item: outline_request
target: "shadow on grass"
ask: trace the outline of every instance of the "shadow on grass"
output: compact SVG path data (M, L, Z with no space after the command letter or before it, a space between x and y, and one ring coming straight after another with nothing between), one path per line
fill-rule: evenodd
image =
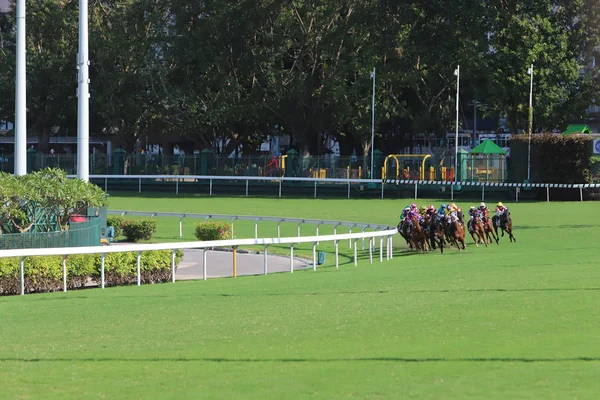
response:
M585 362L596 362L600 361L600 357L577 357L555 358L531 358L493 357L487 358L483 357L461 358L418 358L384 357L344 358L328 358L324 359L298 358L203 358L168 357L140 358L121 358L117 357L113 358L106 357L90 358L28 358L8 357L6 358L0 358L0 362L23 362L27 363L44 362L199 362L222 363L313 363L356 362L385 362L418 363L459 362L506 362L513 363L517 362L524 363Z

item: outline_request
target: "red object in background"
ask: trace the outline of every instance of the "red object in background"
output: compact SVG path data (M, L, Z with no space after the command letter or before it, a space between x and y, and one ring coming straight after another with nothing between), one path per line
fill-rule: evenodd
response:
M87 222L87 218L84 216L80 214L72 214L70 218L70 222L76 223L83 222Z

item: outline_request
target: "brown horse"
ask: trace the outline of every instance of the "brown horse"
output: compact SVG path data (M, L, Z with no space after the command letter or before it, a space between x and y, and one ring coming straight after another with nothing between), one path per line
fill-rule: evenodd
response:
M493 238L497 244L499 244L499 240L494 230L494 227L492 221L489 216L489 209L485 208L485 213L482 219L485 234L488 241L490 244L492 241Z
M475 212L473 218L470 222L470 227L469 231L477 247L479 246L479 242L482 240L486 247L488 246L487 242L483 223L480 217L479 212Z
M422 249L425 254L428 250L427 243L427 238L426 233L422 226L419 224L417 216L413 215L411 219L412 227L411 237L411 241L414 245L416 250Z
M492 220L493 222L495 232L498 237L497 229L500 227L502 232L501 235L503 238L505 231L509 236L510 242L516 242L516 239L512 233L512 221L510 217L510 212L506 208L503 213L499 216L494 216Z
M458 221L454 221L450 220L450 217L447 217L447 222L449 229L449 234L451 243L456 245L459 252L461 251L461 243L462 245L462 250L466 249L465 244L465 231L464 226Z
M443 254L443 249L445 245L445 237L444 228L441 221L438 216L436 212L432 214L427 214L425 220L425 224L428 237L431 248L435 250L438 245L442 254Z

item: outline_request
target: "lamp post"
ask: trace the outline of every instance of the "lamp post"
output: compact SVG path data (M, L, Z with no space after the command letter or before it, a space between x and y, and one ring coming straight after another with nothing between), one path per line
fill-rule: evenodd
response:
M372 124L371 147L371 151L370 176L372 180L374 177L374 132L375 110L375 101L376 79L376 69L373 67L373 71L370 76L373 82L372 99Z
M79 49L77 62L78 74L78 89L77 93L78 99L77 147L77 177L85 182L89 181L89 72L88 49L88 0L79 0Z
M16 58L16 82L15 105L15 121L14 128L15 132L14 165L14 171L15 175L27 175L26 150L27 145L26 102L26 0L17 0L16 7L17 29Z
M531 137L532 133L533 115L532 98L533 82L534 68L532 63L528 70L528 74L530 75L530 82L529 105L529 113L528 136L528 161L527 178L528 182L530 181L531 163Z
M457 66L456 71L455 69L454 74L457 78L456 87L456 110L455 145L455 160L454 177L454 181L457 182L458 160L458 139L459 117L459 88L460 70L460 66Z

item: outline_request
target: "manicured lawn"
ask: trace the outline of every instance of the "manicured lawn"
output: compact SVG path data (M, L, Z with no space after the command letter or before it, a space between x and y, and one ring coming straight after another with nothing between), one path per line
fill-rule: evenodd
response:
M488 248L470 246L462 255L451 248L447 253L411 254L395 237L396 251L393 261L369 265L367 252L362 252L358 267L348 263L337 270L328 265L313 271L135 287L126 287L0 298L0 392L2 398L151 398L262 399L302 398L331 399L394 399L410 397L449 398L595 398L600 390L600 346L596 343L600 332L600 272L598 203L510 203L518 243L501 242ZM234 198L170 198L110 197L111 209L305 217L396 224L401 206L410 201L374 200L282 200ZM158 233L158 240L178 240L178 223L166 220ZM253 227L235 224L238 237L253 235ZM193 221L186 221L184 240L192 240ZM259 225L259 236L270 236L276 228ZM296 234L295 224L285 234Z

